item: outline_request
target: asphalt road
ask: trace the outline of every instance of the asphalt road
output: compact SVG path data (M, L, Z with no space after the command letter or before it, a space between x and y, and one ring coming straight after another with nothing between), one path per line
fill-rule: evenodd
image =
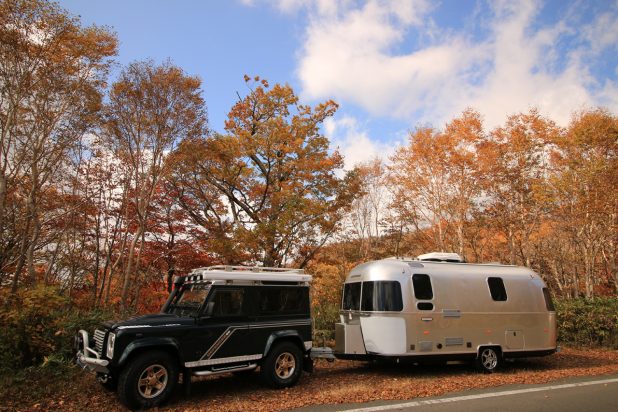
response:
M400 411L421 412L494 412L498 411L511 412L541 411L546 412L583 412L587 411L602 412L618 412L618 375L609 375L581 378L575 378L562 380L548 384L538 385L513 385L456 393L434 398L423 398L407 401L384 401L361 404L335 405L325 405L302 409L296 411L313 411L326 412L337 411L360 412Z

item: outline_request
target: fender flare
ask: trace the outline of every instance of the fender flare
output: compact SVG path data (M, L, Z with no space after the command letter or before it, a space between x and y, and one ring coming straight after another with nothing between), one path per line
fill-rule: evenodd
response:
M263 354L263 357L266 357L274 343L279 340L285 339L291 340L297 343L304 356L308 350L305 350L303 340L298 331L294 330L281 330L271 333L267 340Z
M122 367L126 362L131 354L138 350L145 348L161 348L172 349L174 353L178 356L179 364L183 365L183 358L178 343L175 339L163 337L149 337L133 341L124 349L117 363L117 366Z

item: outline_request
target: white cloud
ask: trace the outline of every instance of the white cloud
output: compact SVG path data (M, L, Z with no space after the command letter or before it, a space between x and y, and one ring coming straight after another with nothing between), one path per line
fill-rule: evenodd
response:
M587 24L570 21L577 12L541 29L535 28L540 8L535 1L492 3L491 18L485 28L488 34L480 40L468 32L454 32L448 28L438 28L431 18L429 3L423 0L405 2L371 0L361 3L330 1L331 7L321 6L322 1L306 7L310 16L303 48L299 58L298 73L305 97L311 99L332 98L357 104L376 116L392 116L403 119L440 125L470 106L481 111L490 127L502 123L509 114L525 111L534 106L559 123L566 125L573 111L600 104L618 111L617 84L610 79L600 82L591 74L590 65L606 50L618 46L618 11L614 9L599 15ZM576 38L575 46L566 52L559 43L567 37ZM412 33L419 39L429 39L429 43L419 46L411 45Z
M339 119L329 118L325 120L324 127L325 135L330 139L332 149L338 149L340 154L344 155L344 170L351 170L355 165L369 161L375 158L380 158L386 160L390 154L392 154L397 145L377 142L371 139L367 132L355 118L350 116L345 116Z

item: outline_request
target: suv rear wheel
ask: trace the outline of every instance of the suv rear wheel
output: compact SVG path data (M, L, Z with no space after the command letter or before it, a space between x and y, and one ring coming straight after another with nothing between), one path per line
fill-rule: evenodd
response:
M161 351L150 351L141 354L128 363L120 375L118 382L118 395L122 403L131 409L138 408L150 408L158 405L166 401L172 393L178 378L178 367L175 361L168 353Z
M283 388L295 385L298 381L302 372L302 354L298 346L293 343L288 341L284 341L274 346L270 351L260 369L260 374L263 382L267 385L274 388Z

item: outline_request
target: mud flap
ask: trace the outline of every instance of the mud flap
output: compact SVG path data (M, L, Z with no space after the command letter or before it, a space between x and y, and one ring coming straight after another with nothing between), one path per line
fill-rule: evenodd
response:
M303 359L303 369L304 371L309 373L313 373L314 369L313 361L309 355L305 355Z

